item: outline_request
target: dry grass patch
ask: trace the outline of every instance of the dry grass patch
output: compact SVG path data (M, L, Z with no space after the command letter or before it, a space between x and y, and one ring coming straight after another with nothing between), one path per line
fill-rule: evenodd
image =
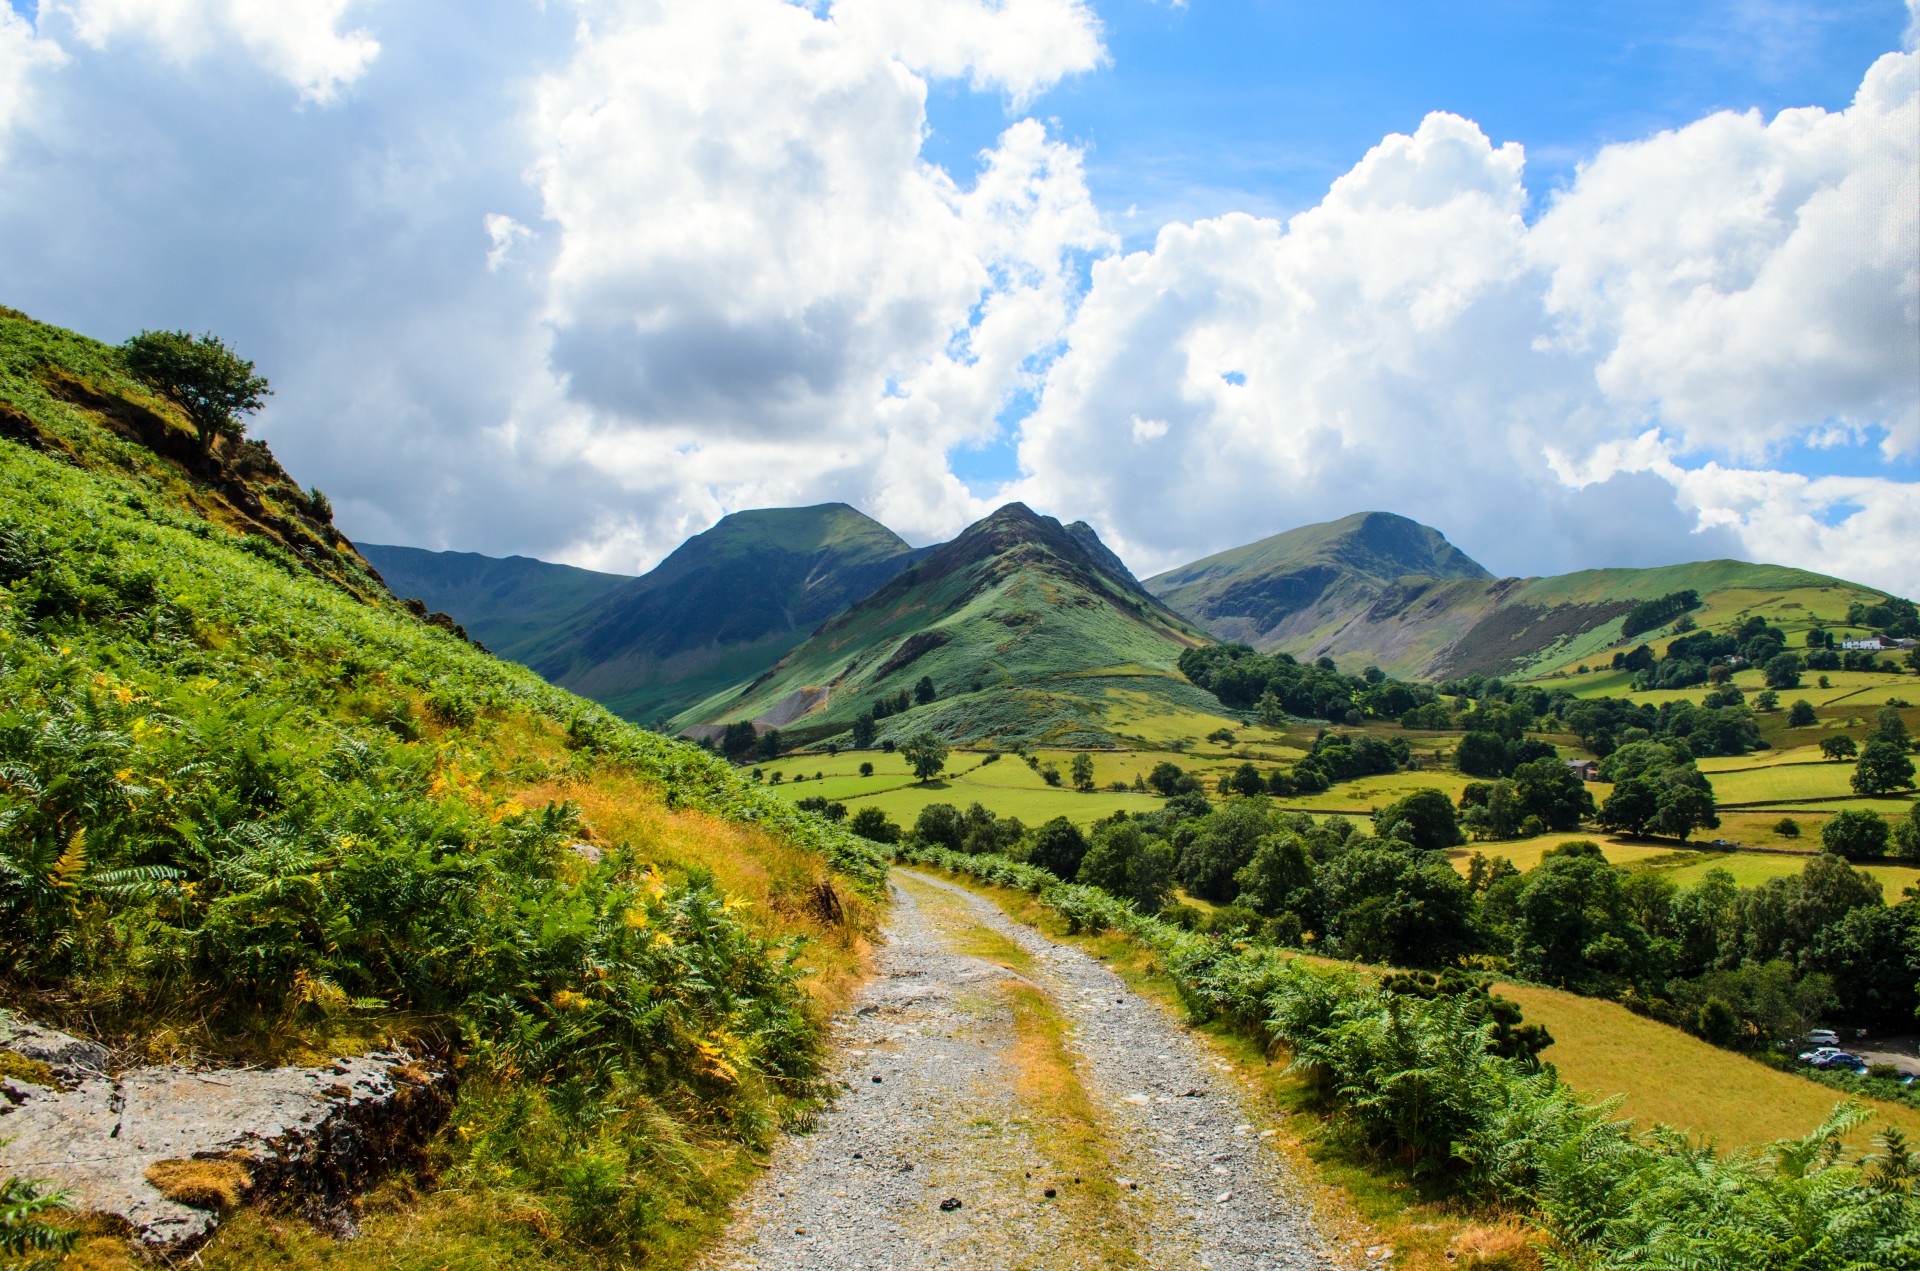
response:
M1447 1256L1454 1266L1482 1271L1533 1271L1541 1265L1528 1230L1518 1220L1508 1219L1492 1225L1472 1224L1461 1230L1448 1245Z
M1840 1092L1710 1044L1632 1012L1617 1003L1531 986L1502 983L1496 992L1519 1003L1528 1022L1544 1025L1556 1040L1541 1057L1555 1065L1568 1086L1594 1097L1626 1096L1620 1112L1642 1124L1664 1123L1697 1135L1711 1135L1724 1148L1764 1144L1780 1138L1800 1138L1822 1123L1843 1096ZM1871 1119L1850 1140L1859 1148L1882 1126L1893 1123L1911 1139L1920 1137L1920 1111L1876 1100L1863 1100Z
M630 846L643 860L665 871L708 870L727 893L748 903L744 921L761 935L777 938L800 935L809 941L801 963L811 971L805 986L821 1011L829 1015L845 1006L871 970L870 935L878 921L879 906L832 876L818 856L773 835L702 813L668 808L653 785L630 777L602 775L590 781L555 779L513 787L510 797L527 808L569 800L577 806L598 840Z
M155 1163L145 1171L146 1180L170 1200L196 1208L227 1212L239 1206L252 1186L252 1174L241 1161L223 1158L165 1160Z

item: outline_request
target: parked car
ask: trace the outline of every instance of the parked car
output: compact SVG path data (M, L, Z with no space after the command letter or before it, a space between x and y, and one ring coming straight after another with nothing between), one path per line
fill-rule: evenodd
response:
M1836 1045L1821 1046L1801 1053L1797 1058L1804 1063L1814 1063L1836 1054L1842 1053Z
M1809 1045L1817 1047L1839 1048L1839 1037L1833 1030L1821 1029L1811 1030L1808 1039Z
M1808 1061L1813 1067L1824 1070L1832 1070L1849 1069L1864 1072L1867 1066L1863 1059L1850 1053L1835 1050Z

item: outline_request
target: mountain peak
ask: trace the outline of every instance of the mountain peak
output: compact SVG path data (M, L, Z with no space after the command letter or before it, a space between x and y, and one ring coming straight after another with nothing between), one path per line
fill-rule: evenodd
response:
M1129 674L1128 690L1171 702L1188 700L1192 690L1175 669L1179 653L1203 640L1191 626L1151 597L1086 523L1068 525L1011 502L983 518L820 628L765 675L735 693L718 694L673 721L680 726L709 726L744 718L802 735L827 736L927 677L939 699L888 727L928 726L960 741L992 736L1031 740L1044 736L1107 742L1107 684L1081 675L1089 667L1146 668Z
M1201 622L1217 635L1269 647L1317 628L1327 616L1357 604L1362 608L1402 578L1486 581L1493 576L1449 542L1441 532L1398 514L1365 510L1331 522L1306 525L1201 560L1149 579L1147 590L1177 610Z

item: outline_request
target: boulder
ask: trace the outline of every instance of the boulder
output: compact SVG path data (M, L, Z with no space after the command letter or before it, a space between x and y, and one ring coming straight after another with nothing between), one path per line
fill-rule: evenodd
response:
M233 1191L286 1193L316 1219L342 1234L352 1234L351 1196L384 1165L416 1150L443 1122L450 1106L450 1074L401 1051L339 1059L324 1067L199 1069L183 1066L140 1067L105 1075L105 1048L34 1026L17 1029L8 1047L48 1064L69 1090L12 1078L0 1082L0 1176L21 1176L67 1190L74 1209L116 1217L142 1246L170 1251L196 1245L212 1232ZM196 1189L176 1182L201 1176L227 1180L220 1186ZM181 1162L229 1162L225 1168L184 1169Z

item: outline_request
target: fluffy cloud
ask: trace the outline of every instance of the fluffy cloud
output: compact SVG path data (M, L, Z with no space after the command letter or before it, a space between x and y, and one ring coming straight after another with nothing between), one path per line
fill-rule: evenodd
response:
M1022 363L1059 334L1066 318L1072 257L1108 245L1085 189L1078 156L1029 119L1010 126L969 189L921 159L926 82L909 67L927 40L953 33L948 50L997 50L1034 10L1043 24L1081 15L1076 6L933 4L917 27L863 8L823 19L800 7L755 0L709 0L708 4L599 14L567 67L542 79L536 95L537 181L556 251L545 280L552 363L571 399L590 407L597 426L586 440L598 466L638 473L677 453L688 475L730 486L729 501L784 502L847 486L907 532L941 532L977 510L945 468L945 450L991 428L997 406L1021 381ZM1072 44L1050 62L987 57L972 73L1021 92L1075 67L1090 55ZM965 61L943 61L946 74L961 74ZM879 37L912 35L900 49Z
M33 79L43 71L59 66L66 61L66 55L56 42L37 37L35 27L8 7L0 5L0 157L4 157L7 138L16 117L25 113Z
M926 0L919 4L903 4L896 0L836 0L831 10L834 24L935 78L967 78L975 89L1000 89L1022 104L1068 75L1092 70L1106 61L1098 20L1084 0Z
M340 30L353 0L43 0L40 11L43 28L51 20L69 22L79 39L98 49L118 40L146 41L170 59L183 62L205 55L227 41L235 41L266 68L298 89L304 99L328 103L363 74L381 50L378 41L364 29Z
M1597 152L1533 223L1521 151L1444 112L1376 145L1311 208L1284 222L1242 214L1164 227L1150 250L1117 255L1072 146L1026 111L1040 93L1105 64L1102 29L1087 0L570 0L423 0L376 6L334 0L43 0L36 27L0 6L0 137L14 120L0 191L0 300L110 339L156 324L222 330L262 363L279 391L257 425L296 472L328 489L350 534L637 569L733 508L849 499L921 542L949 534L1003 496L1097 523L1143 572L1310 520L1378 506L1428 520L1497 570L1533 572L1733 553L1772 558L1920 592L1912 483L1778 472L1780 446L1837 435L1875 437L1889 456L1918 450L1913 354L1920 328L1914 224L1915 56L1883 58L1847 111L1722 116ZM1009 112L1002 134L964 171L928 161L927 94L938 80L993 95ZM947 455L1014 430L1026 476L983 500L953 476Z
M1635 143L1607 147L1587 165L1530 236L1530 248L1552 277L1547 303L1566 339L1597 354L1597 380L1612 400L1647 406L1689 444L1751 457L1826 422L1883 426L1888 456L1920 449L1920 399L1914 392L1914 350L1920 347L1920 265L1914 211L1920 204L1920 171L1914 164L1915 137L1920 137L1920 58L1892 53L1873 65L1847 111L1789 110L1766 122L1757 113L1723 114Z
M1920 247L1915 241L1912 139L1920 130L1916 57L1894 53L1873 66L1849 110L1714 116L1673 132L1600 151L1531 227L1518 146L1495 146L1471 122L1441 113L1374 148L1313 208L1284 223L1240 215L1163 228L1151 250L1101 261L1021 443L1022 495L1092 515L1143 566L1167 565L1289 525L1374 506L1436 523L1496 570L1533 571L1743 551L1920 592L1920 564L1912 560L1914 486L1883 479L1816 480L1750 467L1682 467L1675 456L1702 451L1751 462L1779 444L1846 428L1882 428L1887 455L1913 451L1920 423ZM1648 428L1660 462L1606 458Z

